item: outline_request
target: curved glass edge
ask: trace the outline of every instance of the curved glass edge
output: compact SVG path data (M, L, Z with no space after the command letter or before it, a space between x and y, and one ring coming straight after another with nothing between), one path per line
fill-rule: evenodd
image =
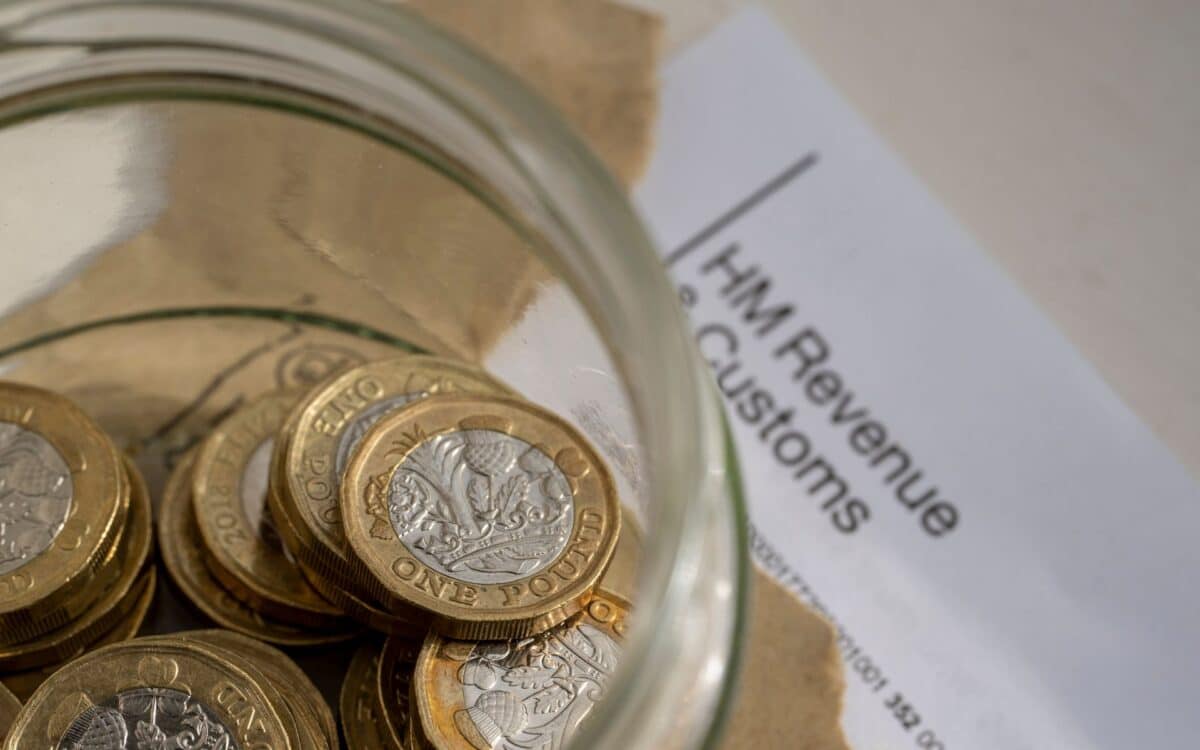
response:
M733 511L735 556L735 617L731 632L731 641L728 654L727 677L714 712L714 718L703 746L706 750L716 750L724 737L741 689L746 645L750 625L753 564L750 557L750 525L740 461L728 419L714 385L710 390L712 399L716 401L721 417L721 426L724 442L727 494Z

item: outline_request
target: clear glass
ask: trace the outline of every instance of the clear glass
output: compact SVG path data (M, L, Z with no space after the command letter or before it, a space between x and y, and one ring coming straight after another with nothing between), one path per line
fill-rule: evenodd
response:
M194 437L187 429L216 418L231 382L257 367L281 384L308 382L340 357L418 348L477 361L528 396L572 420L594 441L614 469L628 514L646 530L634 624L615 683L573 743L573 747L695 748L713 745L729 706L742 635L747 581L744 522L735 461L718 406L657 255L619 186L554 113L511 78L410 15L368 3L279 0L136 2L31 0L0 3L0 231L10 271L0 285L0 373L63 389L90 409L137 457L154 484ZM187 623L167 605L158 628Z

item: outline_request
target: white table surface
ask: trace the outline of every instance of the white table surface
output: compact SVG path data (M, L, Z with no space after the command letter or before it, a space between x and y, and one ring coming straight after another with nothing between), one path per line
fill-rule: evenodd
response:
M835 86L1095 366L1101 374L1192 471L1200 477L1200 183L1200 4L1189 0L1093 1L968 3L934 0L915 5L882 0L761 0ZM682 47L749 2L742 0L627 0L666 17L666 54Z

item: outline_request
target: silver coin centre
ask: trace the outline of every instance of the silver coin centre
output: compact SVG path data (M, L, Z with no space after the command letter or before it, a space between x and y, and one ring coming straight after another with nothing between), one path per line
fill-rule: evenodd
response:
M493 750L512 750L535 747L556 750L565 746L578 727L605 693L620 657L620 646L608 634L586 623L555 628L543 636L516 643L490 643L477 645L458 673L468 717Z
M176 689L143 687L120 692L108 700L88 708L77 715L57 745L58 750L143 750L151 748L192 748L210 750L240 750L236 737L207 707L187 694Z
M388 501L389 516L398 538L413 555L438 573L476 584L507 584L546 570L567 545L574 520L574 500L569 482L551 457L518 437L491 430L463 430L432 436L413 449L394 471L389 488Z
M61 454L41 435L10 422L0 422L0 576L14 572L41 554L51 546L61 531L69 513L73 497L73 485L69 468Z
M354 451L370 429L385 416L392 411L412 401L423 397L425 393L415 392L388 398L371 405L350 423L339 439L335 459L335 469L339 482Z
M256 447L243 469L240 484L240 497L245 515L250 527L271 547L280 550L285 549L279 536L272 516L267 510L267 495L274 440L268 437Z

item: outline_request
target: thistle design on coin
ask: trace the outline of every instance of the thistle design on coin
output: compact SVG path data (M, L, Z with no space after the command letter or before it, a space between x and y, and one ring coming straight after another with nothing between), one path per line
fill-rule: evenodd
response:
M227 728L202 704L183 692L169 688L137 688L121 692L101 704L89 707L77 716L58 744L59 750L238 750L238 746Z
M472 651L458 673L464 694L465 714L493 750L557 749L564 746L568 738L603 696L620 657L620 646L609 635L584 622L576 627L560 627L544 635L513 644L496 642L480 643Z
M54 541L64 526L72 500L72 485L70 471L64 459L52 445L39 435L10 422L0 422L0 575L11 573L48 548Z
M575 518L570 484L551 457L518 437L487 429L467 429L427 437L418 431L402 442L414 445L392 474L386 489L386 524L415 556L435 570L475 584L504 583L544 571L565 548ZM376 520L383 521L384 504L379 503ZM377 523L373 533L385 531Z

